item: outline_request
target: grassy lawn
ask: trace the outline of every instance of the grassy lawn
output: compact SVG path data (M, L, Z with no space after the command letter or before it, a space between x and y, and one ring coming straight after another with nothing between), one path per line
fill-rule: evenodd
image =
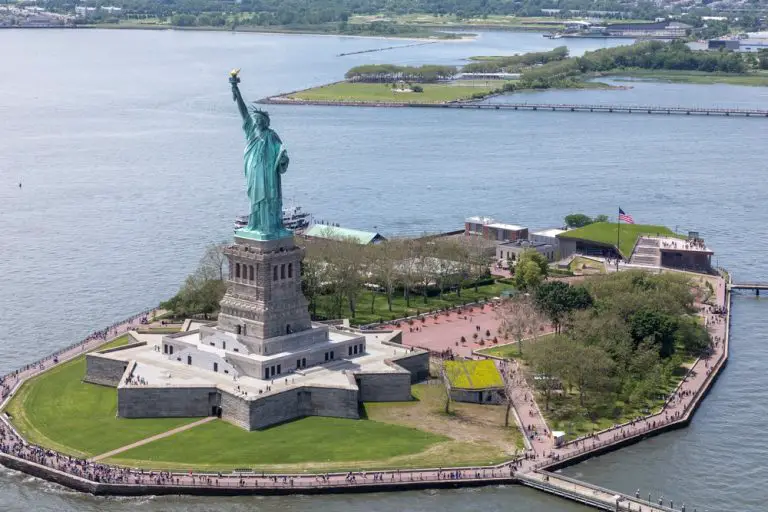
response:
M80 457L96 455L171 429L194 420L179 418L157 419L121 419L116 417L117 401L116 389L81 382L86 368L84 356L60 365L25 383L4 410L11 415L14 425L28 441ZM122 336L109 345L121 342L128 336Z
M504 84L498 81L492 81L485 85L455 85L451 83L427 84L420 84L423 88L423 92L396 92L392 89L391 84L382 84L341 82L312 88L289 95L288 98L310 101L384 103L443 103L460 100L470 100L473 94L480 93L486 94L500 87Z
M444 414L444 388L435 381L412 386L415 401L364 404L364 415L367 419L355 420L332 418L308 417L259 431L248 432L222 421L214 421L120 454L106 462L129 466L159 469L181 469L230 470L240 468L251 468L264 471L315 471L426 467L436 465L449 466L500 463L523 446L522 438L515 425L503 427L504 407L454 403L450 414Z
M522 357L520 356L517 342L510 343L503 345L482 349L478 351L478 353L509 359L513 358L525 360L525 345L535 342L531 339L523 339L523 353ZM537 337L536 341L539 341L553 335L555 333L548 333Z
M303 469L309 466L329 467L338 466L350 467L355 461L380 461L419 453L438 443L446 441L445 437L412 428L373 421L318 417L307 417L263 430L250 432L223 421L214 421L120 454L113 461L120 464L159 468L186 468L190 467L210 469L263 468L290 466Z
M656 70L630 70L626 71L618 71L611 73L615 78L619 80L623 77L642 78L679 83L702 84L712 84L721 83L733 85L756 86L768 86L768 75L762 74L743 74L711 73L692 71Z
M569 270L573 272L579 271L585 273L605 273L605 265L599 262L580 256L578 256L573 259L569 265Z
M397 318L426 313L427 311L474 302L480 299L488 299L499 296L503 290L515 289L512 285L496 282L496 283L478 287L478 292L473 288L466 288L461 291L461 298L455 292L449 293L444 293L442 298L438 297L428 297L426 304L423 297L412 295L410 299L410 307L406 307L406 302L401 293L393 297L392 312L389 311L386 295L368 290L361 290L358 296L356 312L354 318L346 302L343 306L341 318L349 318L352 325L363 325L378 322L383 319L385 322ZM339 316L332 314L331 302L332 298L328 296L319 296L317 300L317 315L324 318L333 318Z
M592 223L584 227L571 230L561 235L561 238L573 239L591 241L616 247L618 229L617 224L609 222ZM658 235L680 237L664 226L635 224L621 224L620 251L624 257L628 258L631 254L637 239L642 235Z
M133 338L126 333L103 345L99 347L93 351L99 352L110 349L115 348L126 345L135 341Z
M445 366L446 372L453 388L473 389L500 388L504 386L501 375L492 360L484 359L486 360L466 360L446 361Z

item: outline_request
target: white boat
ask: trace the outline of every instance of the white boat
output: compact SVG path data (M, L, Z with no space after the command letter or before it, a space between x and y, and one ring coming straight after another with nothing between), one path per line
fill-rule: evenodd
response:
M289 206L283 208L283 224L285 228L292 230L295 232L300 232L307 228L311 223L311 214L303 211L301 206ZM234 222L234 228L235 230L246 227L248 224L250 215L237 216Z

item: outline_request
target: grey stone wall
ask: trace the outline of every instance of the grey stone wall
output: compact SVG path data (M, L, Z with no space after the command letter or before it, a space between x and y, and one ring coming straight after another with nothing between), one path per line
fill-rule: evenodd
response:
M128 362L111 359L95 353L90 353L86 355L86 373L83 381L90 383L113 387L117 387L123 374L128 366Z
M222 419L244 429L250 430L250 421L249 417L250 403L243 398L234 395L227 392L222 391L220 405L222 409Z
M164 417L202 417L211 415L213 405L218 404L219 391L214 387L159 387L137 386L120 386L118 390L118 416L125 418Z
M358 394L358 390L354 389L345 389L318 387L312 387L305 387L304 391L310 393L309 408L308 412L304 409L305 415L336 417L344 418L359 419Z
M359 388L359 399L363 402L380 402L407 401L411 400L411 373L403 371L398 373L382 373L378 374L368 373L360 373L355 375Z
M310 386L291 389L278 393L260 397L250 402L249 430L261 429L276 424L307 416L321 416L359 419L357 389L339 389Z
M491 404L499 404L503 402L503 398L501 394L500 390L481 390L477 391L473 390L453 389L451 392L451 396L453 400L461 402Z
M401 367L407 370L411 373L411 382L414 383L427 379L429 375L429 354L424 351L418 351L405 356L393 359L392 362Z

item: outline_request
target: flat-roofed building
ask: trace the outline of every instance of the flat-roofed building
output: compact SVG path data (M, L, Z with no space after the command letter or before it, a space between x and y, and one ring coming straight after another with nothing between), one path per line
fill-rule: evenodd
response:
M554 257L555 259L559 258L559 242L558 235L565 233L566 230L555 228L551 228L529 233L529 241L533 243L546 244L551 245L556 253Z
M554 261L557 253L551 244L530 242L525 240L518 240L518 241L502 243L497 245L496 252L496 257L497 261L503 268L507 268L507 262L511 261L513 262L517 261L522 253L527 250L534 250L545 256L549 262Z
M522 226L496 222L492 217L484 217L476 216L465 219L465 236L478 236L484 239L499 242L522 240L528 240L528 228Z

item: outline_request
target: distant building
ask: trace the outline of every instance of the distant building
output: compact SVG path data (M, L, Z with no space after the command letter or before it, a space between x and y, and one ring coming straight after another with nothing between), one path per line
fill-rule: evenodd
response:
M548 244L552 246L555 252L555 259L559 258L559 242L558 235L565 233L567 231L557 228L551 228L534 232L529 234L529 241L536 243Z
M522 226L509 224L499 223L492 218L475 216L465 219L465 236L477 236L487 240L502 242L521 240L527 240L528 236L528 228Z
M487 73L458 73L454 78L457 80L515 80L521 78L521 73L510 73L502 72L494 73L491 72Z
M666 267L680 269L702 272L708 272L712 269L711 261L711 257L714 253L711 249L707 247L703 239L697 237L684 240L676 238L666 237L657 237L658 245L660 253L660 262L662 267Z
M537 243L524 240L518 240L518 241L502 243L496 246L496 260L502 267L506 267L506 262L518 260L521 254L527 250L534 250L545 256L549 262L554 261L556 255L554 247L550 244L544 243Z
M737 51L744 53L751 53L758 52L762 50L768 50L768 39L744 39L739 41L739 47Z
M686 37L692 26L687 24L674 21L662 21L664 22L646 23L632 23L610 24L605 26L605 34L615 37L648 38L652 38L673 39Z
M304 232L303 236L310 239L320 239L340 241L352 241L361 245L379 244L387 239L376 232L372 232L326 225L320 224L316 224L311 226Z

